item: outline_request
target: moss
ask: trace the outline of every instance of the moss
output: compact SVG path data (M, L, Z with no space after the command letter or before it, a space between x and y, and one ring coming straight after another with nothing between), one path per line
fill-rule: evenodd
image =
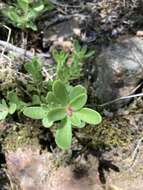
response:
M3 142L2 142L4 150L9 151L14 151L18 149L19 147L23 147L31 145L34 146L38 147L39 146L39 142L37 136L39 133L39 129L37 128L33 130L33 128L32 127L27 125L25 126L19 124L19 125L14 124L14 125L9 128L6 137L5 137Z
M103 122L99 125L94 127L88 126L83 130L84 135L87 139L91 140L89 145L93 147L97 146L100 148L104 147L119 146L128 146L132 139L132 136L130 128L128 123L127 120L120 118L113 119L113 117L110 121L110 119L103 120Z

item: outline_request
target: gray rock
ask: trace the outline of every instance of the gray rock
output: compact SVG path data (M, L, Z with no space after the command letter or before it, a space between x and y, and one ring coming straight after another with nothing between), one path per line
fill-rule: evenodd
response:
M111 101L124 96L127 96L134 93L135 90L138 85L143 79L143 40L139 38L135 37L134 37L122 40L118 43L112 44L108 47L103 49L96 62L97 64L98 71L97 75L97 79L95 83L95 87L96 95L99 100L101 104ZM108 105L108 109L109 108L113 110L117 110L127 104L130 100L131 99L125 99L127 100L117 101Z
M43 48L47 48L49 45L50 44L56 41L59 41L61 39L65 40L69 39L75 35L76 37L76 31L79 31L79 36L80 34L80 26L79 28L80 23L80 19L76 17L74 18L70 18L66 20L64 20L61 22L51 25L53 26L47 27L46 28L46 24L45 22L45 27L43 31Z

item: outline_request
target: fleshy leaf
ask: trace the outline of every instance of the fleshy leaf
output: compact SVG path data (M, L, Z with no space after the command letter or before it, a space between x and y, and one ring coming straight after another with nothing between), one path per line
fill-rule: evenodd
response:
M87 99L87 95L84 93L82 94L81 94L73 99L70 103L70 105L74 110L78 110L82 108L86 103Z
M49 111L47 116L50 122L52 122L64 119L66 115L66 113L65 108L56 108L52 109L51 111Z
M11 102L16 104L18 110L22 109L23 107L27 105L26 103L21 100L20 99L17 95L15 91L14 93L13 91L9 93L8 96L8 100Z
M0 105L0 120L4 120L8 114L8 109L1 104Z
M102 119L101 115L96 111L93 110L88 108L84 108L82 109L77 112L76 113L79 118L83 121L87 123L96 125L100 123L101 123Z
M78 86L73 87L70 92L70 96L69 94L70 98L70 100L74 100L73 99L81 94L85 93L86 95L86 90L83 86L79 85L76 85Z
M48 104L52 105L56 105L60 104L56 98L53 92L48 92L46 99Z
M6 108L8 108L7 104L5 100L6 99L2 99L2 105Z
M33 7L34 11L39 12L43 10L44 8L44 4L43 3L39 4L41 3L37 4L37 5Z
M61 122L61 127L59 127L56 131L55 139L56 143L58 146L59 147L65 150L70 148L72 140L72 130L71 121L67 118L65 119Z
M12 114L16 111L17 107L15 103L10 103L9 110L7 111L11 114Z
M17 17L19 17L16 12L13 11L15 10L11 10L11 11L6 13L11 20L17 22L19 21L19 18Z
M17 0L17 4L19 5L19 8L23 10L23 11L28 9L29 1L25 0L27 1L23 0Z
M33 119L41 119L45 118L47 113L45 109L41 107L36 106L34 107L28 107L24 108L23 113L24 115Z
M53 91L56 98L59 102L61 102L62 105L66 105L67 104L69 100L68 93L64 84L64 83L61 82L63 81L58 80L54 82L53 87Z
M41 101L39 96L37 95L33 95L32 98L32 105L37 105L41 104Z
M0 104L0 120L4 120L8 114L8 108L6 107L4 106L6 105Z
M81 120L77 117L76 113L73 113L73 114L70 118L72 125L77 127L81 125Z
M84 128L85 126L85 122L82 121L80 125L79 124L78 128Z
M81 121L77 115L76 112L71 116L73 117L70 117L70 118L72 125L78 128L83 128L85 126L85 122Z
M50 122L48 118L49 117L45 117L44 119L43 117L42 123L44 127L49 128L53 125L53 122Z
M0 120L4 120L8 114L8 111L2 111L4 112L0 112Z

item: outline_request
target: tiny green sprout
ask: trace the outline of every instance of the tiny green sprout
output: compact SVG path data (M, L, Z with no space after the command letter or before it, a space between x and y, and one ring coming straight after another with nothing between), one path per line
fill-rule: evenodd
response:
M72 127L81 128L85 127L85 123L90 123L88 124L96 125L100 123L102 119L100 114L96 111L89 108L84 107L87 101L87 94L86 90L83 86L79 85L78 85L74 87L71 86L67 88L67 85L60 80L55 80L52 86L52 91L48 92L46 99L47 100L47 104L46 106L28 107L24 108L23 113L27 116L34 119L42 119L42 124L43 122L44 127L50 128L54 123L55 122L59 122L60 120L60 124L56 131L55 137L55 141L58 146L59 147L65 150L69 148L70 148L72 141Z

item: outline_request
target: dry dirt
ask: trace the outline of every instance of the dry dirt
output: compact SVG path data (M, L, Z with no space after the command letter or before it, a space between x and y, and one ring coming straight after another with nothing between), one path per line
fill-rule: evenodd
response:
M143 188L142 178L143 178L143 156L141 148L136 158L135 162L132 161L130 155L128 158L124 158L124 153L115 152L113 156L112 152L107 158L107 154L99 159L91 154L88 153L86 160L83 155L79 156L71 165L62 166L58 167L55 166L55 161L53 161L53 155L49 153L45 152L40 155L38 151L29 147L28 149L19 149L15 152L9 152L6 157L9 174L11 181L15 188L13 189L32 190L104 190L142 190Z

